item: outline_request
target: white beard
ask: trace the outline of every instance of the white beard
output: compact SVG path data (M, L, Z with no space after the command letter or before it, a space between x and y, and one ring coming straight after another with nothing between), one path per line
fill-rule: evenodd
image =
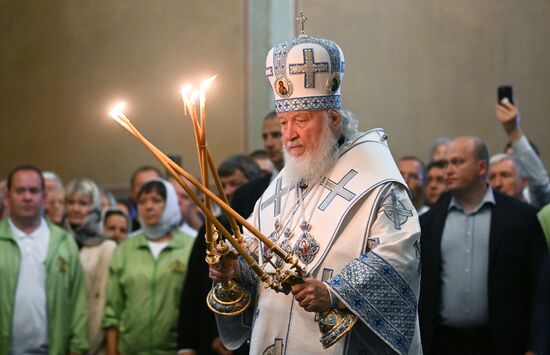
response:
M285 164L285 174L288 179L289 184L293 185L299 183L303 183L310 186L318 182L335 164L339 156L339 150L337 146L337 140L331 131L327 122L318 140L318 144L314 152L310 153L306 153L301 157L296 157L289 153L284 145L283 149Z

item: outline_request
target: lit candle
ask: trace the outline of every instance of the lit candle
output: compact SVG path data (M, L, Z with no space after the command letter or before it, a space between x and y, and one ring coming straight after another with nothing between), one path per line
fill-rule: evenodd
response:
M192 112L194 109L192 105L190 100L189 95L192 89L192 84L187 84L181 89L180 93L185 107L184 113L186 116L190 116L192 121L197 148L198 158L200 163L200 147L198 138L201 136L200 132L200 128L198 122L195 118L197 117L192 114Z
M206 138L206 112L205 108L206 100L206 93L212 82L216 79L217 74L201 82L199 91L193 89L191 84L186 84L180 91L181 96L185 106L185 113L191 117L194 128L198 157L203 185L208 186L208 169L212 172L218 191L224 202L228 203L216 168L207 145ZM230 216L229 219L232 229L239 242L244 243L244 240L240 231L234 218ZM197 96L199 99L199 119L196 115L196 102ZM210 206L210 200L207 198L205 199L207 206ZM207 222L206 228L208 231L209 225Z
M201 132L203 136L202 139L204 141L206 133L205 130L206 124L205 126L206 118L205 106L206 98L206 91L209 87L210 85L217 76L218 75L215 75L211 77L210 78L203 81L200 86L200 116L201 122L202 132Z
M200 122L198 118L197 119L196 105L196 101L199 94L198 90L194 90L191 94L189 101L190 101L191 113L192 118L195 122L199 123L200 130L202 131L203 127L201 125L200 127Z
M189 104L188 95L192 88L192 86L191 84L187 84L180 90L181 95L184 105L184 114L187 115L185 116L190 115L190 109Z
M124 114L122 112L126 106L125 102L118 102L109 113L110 116L122 126L129 131L131 130L125 121L128 119L124 120L123 117L125 118Z

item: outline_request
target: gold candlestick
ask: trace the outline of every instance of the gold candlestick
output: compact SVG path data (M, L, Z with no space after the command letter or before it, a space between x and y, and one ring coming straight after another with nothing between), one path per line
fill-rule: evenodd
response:
M189 173L174 162L142 135L122 112L123 104L119 104L110 113L111 117L136 138L155 156L164 167L184 189L203 212L215 225L218 230L230 243L245 260L250 267L256 272L262 281L266 282L268 286L282 292L282 290L273 280L271 276L267 274L247 252L242 244L237 241L217 219L192 189L182 180L181 175L189 182L219 205L226 213L234 218L254 235L271 250L294 268L300 274L305 273L298 263L298 259L286 252L266 237L222 200L215 194L197 180Z
M289 293L293 284L305 282L306 273L299 264L297 259L292 253L287 253L259 231L231 208L227 202L214 162L206 144L205 105L206 86L201 86L200 99L200 124L196 114L195 101L197 97L196 92L192 96L192 101L187 99L187 92L181 96L184 98L185 110L192 118L201 169L202 184L168 157L164 153L145 138L122 112L124 104L117 105L110 115L124 128L140 141L159 161L189 195L206 216L207 240L207 262L211 265L218 263L229 251L227 248L218 251L217 246L226 246L223 242L213 238L208 228L213 223L218 230L243 258L249 266L267 286L278 292ZM222 315L237 315L245 311L251 302L250 294L232 280L227 282L216 283L207 298L207 304L212 311ZM316 315L322 335L321 341L324 348L330 347L350 330L357 320L357 316L345 308L344 310L332 310ZM245 249L245 242L236 224L236 220L252 233L255 237L284 261L293 271L286 269L276 269L274 277L268 274ZM227 214L236 237L230 234L211 211L210 199L216 202ZM212 172L218 189L222 197L222 200L208 189L208 167ZM205 199L204 203L192 189L184 181L181 176L205 194Z

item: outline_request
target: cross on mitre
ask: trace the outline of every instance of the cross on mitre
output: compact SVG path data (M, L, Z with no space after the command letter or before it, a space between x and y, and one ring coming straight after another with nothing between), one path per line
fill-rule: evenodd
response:
M314 52L313 48L303 48L303 63L291 64L289 66L289 74L304 74L304 88L316 88L315 75L317 73L329 72L329 62L315 62Z

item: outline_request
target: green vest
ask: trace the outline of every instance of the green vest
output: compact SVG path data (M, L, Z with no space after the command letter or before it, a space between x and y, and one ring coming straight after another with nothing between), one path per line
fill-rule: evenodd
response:
M145 235L141 233L126 240L118 246L112 259L109 275L106 307L102 324L104 328L116 328L119 332L118 351L122 354L174 354L177 349L177 327L181 292L188 267L188 261L194 240L190 236L179 231L175 231L167 245L156 259L152 255Z
M83 273L79 258L79 252L73 237L67 232L49 222L50 237L45 264L46 268L46 287L48 330L48 339L49 355L65 355L70 352L83 353L89 348L88 333L87 325L88 321L86 297ZM7 355L10 349L12 333L11 327L20 262L20 251L17 243L13 237L7 219L0 221L0 355Z

